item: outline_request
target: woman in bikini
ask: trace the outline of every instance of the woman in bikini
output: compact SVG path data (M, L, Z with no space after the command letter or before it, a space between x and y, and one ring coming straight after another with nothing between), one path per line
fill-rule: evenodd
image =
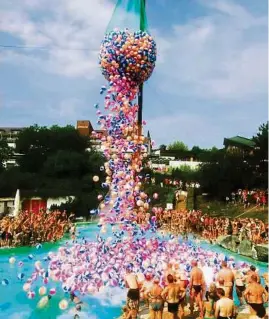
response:
M208 319L215 318L214 316L215 312L215 298L214 294L210 292L207 296L206 301L204 303L204 319Z

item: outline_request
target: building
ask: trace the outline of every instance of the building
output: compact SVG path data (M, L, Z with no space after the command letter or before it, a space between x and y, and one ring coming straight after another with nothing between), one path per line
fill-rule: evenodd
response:
M15 149L16 145L16 142L18 135L24 128L20 127L0 127L0 139L5 139L7 142L8 146L14 149ZM20 154L16 154L15 152L14 156L9 159L5 164L6 167L16 165L16 160L19 155L20 157Z
M224 138L224 145L227 152L236 153L248 154L249 155L253 154L253 152L256 146L256 143L251 139L239 136L233 136L235 137L228 138Z
M90 136L93 131L94 130L92 125L90 121L86 120L78 120L77 123L77 129L81 135L88 137Z
M85 136L90 138L90 141L93 148L100 151L102 150L102 138L105 136L107 136L107 132L104 130L94 130L92 125L90 121L88 120L78 120L77 123L77 129L81 135Z
M151 164L151 168L156 171L165 173L171 170L172 169L181 169L185 167L187 167L192 170L196 170L199 169L199 168L202 163L203 162L199 161L191 151L172 150L158 149L154 149L156 150L151 150L151 154L150 158Z

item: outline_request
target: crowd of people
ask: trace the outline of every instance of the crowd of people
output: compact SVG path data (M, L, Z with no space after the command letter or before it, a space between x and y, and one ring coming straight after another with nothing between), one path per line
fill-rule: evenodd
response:
M239 240L247 239L256 244L267 243L268 241L268 224L263 222L262 220L251 218L244 218L244 217L232 219L225 217L214 217L204 214L199 210L195 211L179 210L161 211L159 210L155 213L159 227L166 229L176 234L198 233L204 238L210 241L215 241L219 236L232 235L238 236Z
M177 264L169 263L164 275L166 279L165 283L161 282L159 277L149 272L143 276L139 276L133 271L131 266L126 269L125 283L128 289L126 305L123 308L123 319L136 319L141 305L143 304L149 309L150 319L162 319L164 311L170 313L170 318L177 319L183 319L186 313L192 315L195 311L199 312L199 319L229 319L236 318L237 310L233 299L235 290L241 304L249 304L249 314L255 318L265 318L266 314L264 303L268 301L268 273L264 274L264 285L262 285L260 275L254 266L244 270L238 269L231 269L226 260L222 261L220 270L215 274L214 279L209 285L206 279L203 269L195 259L191 264L192 268L189 275Z
M0 221L0 247L12 247L28 245L33 245L44 242L53 242L59 240L64 236L65 232L69 230L72 225L72 221L74 217L73 213L69 215L65 212L61 212L57 210L47 212L42 210L38 212L22 211L16 216L5 216Z
M256 205L257 206L261 206L265 207L267 203L268 193L268 191L260 190L253 190L239 189L236 191L231 193L230 196L226 196L226 203L229 204L235 204L233 205L239 204L243 204L244 208L248 208L252 204Z

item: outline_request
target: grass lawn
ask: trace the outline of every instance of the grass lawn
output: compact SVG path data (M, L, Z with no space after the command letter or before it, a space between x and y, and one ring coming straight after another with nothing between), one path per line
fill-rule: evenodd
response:
M264 210L262 207L258 208L252 205L245 210L242 204L235 205L231 204L227 205L225 203L217 201L205 201L202 196L197 196L197 207L203 211L203 212L215 217L220 216L226 216L232 218L240 217L253 218L258 218L262 220L268 224L268 206L266 206ZM191 198L188 206L191 210L192 208Z

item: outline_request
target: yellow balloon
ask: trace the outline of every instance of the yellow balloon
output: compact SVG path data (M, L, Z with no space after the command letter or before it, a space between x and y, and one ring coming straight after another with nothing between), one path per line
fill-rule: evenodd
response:
M42 286L43 287L40 287L38 291L39 291L39 295L41 295L41 296L46 294L47 290L46 287Z
M60 301L59 304L59 308L62 310L66 310L68 307L68 301L65 299L64 299Z

